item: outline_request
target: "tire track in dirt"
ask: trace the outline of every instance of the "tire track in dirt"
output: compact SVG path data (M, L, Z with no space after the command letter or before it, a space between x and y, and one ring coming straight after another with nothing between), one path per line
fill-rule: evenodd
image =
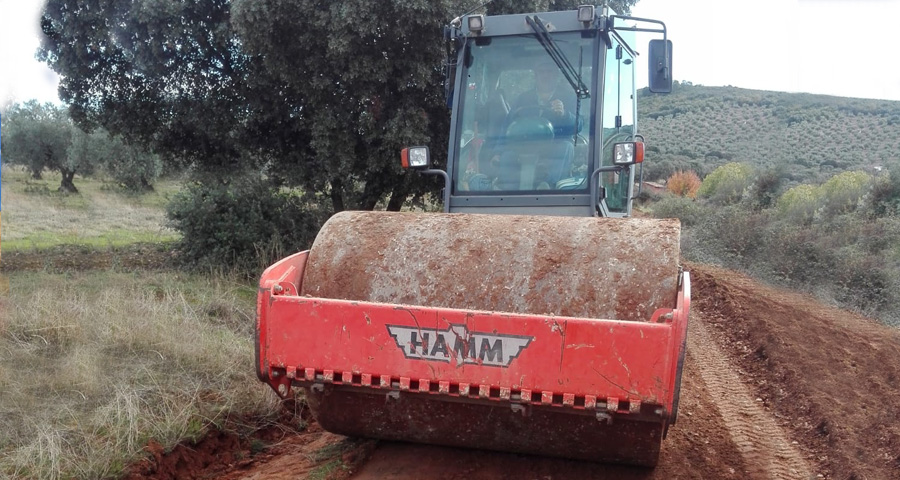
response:
M727 428L732 440L744 457L749 468L761 478L790 480L814 477L808 464L801 454L786 438L782 430L774 421L771 414L765 411L753 397L731 364L710 335L701 316L694 313L692 317L688 337L688 355L694 359L703 382L709 395L716 400L715 405Z

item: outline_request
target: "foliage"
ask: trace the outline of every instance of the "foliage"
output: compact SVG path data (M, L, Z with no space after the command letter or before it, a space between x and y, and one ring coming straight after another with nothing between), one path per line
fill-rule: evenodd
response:
M756 177L751 190L754 209L759 210L769 208L775 205L778 195L779 190L783 181L783 174L780 167L763 172Z
M875 178L869 202L869 208L872 215L882 217L892 215L900 215L900 162L892 164L887 171L879 175Z
M61 75L60 99L70 105L71 115L78 125L89 130L101 125L114 136L122 135L160 153L171 162L195 163L226 170L247 159L240 153L241 123L245 121L250 79L256 78L253 60L240 51L240 44L229 24L229 2L224 0L176 2L172 1L137 2L51 0L46 3L41 20L43 35L39 57Z
M690 226L698 224L703 218L709 215L709 209L699 202L693 200L685 197L670 195L666 195L659 201L652 205L652 215L656 218L678 218L684 226Z
M777 208L782 217L790 220L798 224L805 225L811 223L819 206L819 197L817 188L811 185L802 184L792 188L786 191L777 201Z
M696 202L671 195L652 206L654 217L675 216L683 219L683 255L690 260L721 263L729 267L747 271L763 279L810 291L828 300L879 318L885 323L900 325L900 218L882 209L879 215L873 215L873 198L879 182L891 182L888 173L874 182L865 172L844 172L835 175L820 186L802 184L789 189L779 197L773 208L759 203L759 193L750 201L721 206L711 199L699 198ZM764 182L760 179L774 172L765 172L752 180L756 189L778 177L777 172Z
M752 258L765 248L764 243L765 226L768 221L767 212L758 212L748 211L744 205L730 205L714 209L705 216L698 224L698 240L705 245L708 250L717 256L737 259Z
M733 162L729 163L717 168L704 179L702 184L699 189L698 195L710 199L716 203L725 204L732 204L741 200L745 191L750 185L752 180L753 168L746 164Z
M309 248L319 227L331 213L320 206L319 200L273 188L265 179L251 177L230 184L216 183L193 183L175 197L169 206L167 214L173 227L183 235L179 247L183 259L191 265L218 269L230 265L238 270L255 273L286 253Z
M113 139L102 128L87 133L73 125L65 108L50 104L39 104L34 100L21 105L14 104L3 118L3 142L6 146L6 152L11 164L23 165L30 170L34 179L39 180L45 170L58 171L62 176L59 191L73 193L79 192L73 182L75 174L85 176L93 174L97 168L101 168L127 189L133 191L143 191L152 189L152 182L158 177L161 165L158 157L138 147L126 143L120 138Z
M22 165L29 169L34 179L40 179L43 171L47 169L59 172L63 175L59 191L78 192L72 181L77 170L88 167L87 159L79 155L78 149L69 154L74 129L64 109L49 103L41 104L33 100L22 104L15 104L10 107L4 119L2 143L5 157L12 165ZM83 144L84 139L80 138L78 143Z
M89 175L93 173L97 164L103 156L107 141L105 135L98 133L87 133L73 127L71 130L71 141L66 152L66 162L72 169L82 175ZM62 172L64 176L65 183L65 172Z
M666 187L668 191L678 196L690 198L696 198L699 189L701 185L701 181L698 175L692 171L682 172L684 171L678 171L667 179Z
M355 208L370 209L385 198L389 209L398 209L409 193L422 193L430 184L420 176L402 174L395 158L401 147L414 144L446 145L449 119L441 88L445 47L440 27L472 6L464 0L393 0L380 2L307 0L236 0L136 3L105 0L50 0L41 19L44 35L40 58L62 76L60 91L78 124L92 129L96 124L160 154L166 163L186 164L227 177L237 170L256 171L263 167L275 183L330 194L333 209ZM491 14L573 8L579 3L569 0L499 0L487 7ZM621 0L612 5L626 11L636 0Z
M153 183L159 177L162 167L160 156L146 150L139 145L126 143L121 137L113 138L105 134L106 150L102 156L101 165L104 171L125 189L132 192L140 192L153 190Z
M868 191L872 182L872 178L868 173L857 171L839 173L827 181L818 189L826 213L831 215L847 213L855 211L861 199Z

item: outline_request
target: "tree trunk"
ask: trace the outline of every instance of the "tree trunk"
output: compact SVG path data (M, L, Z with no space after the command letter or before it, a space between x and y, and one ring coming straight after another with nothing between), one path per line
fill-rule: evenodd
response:
M361 210L370 211L374 210L377 205L377 197L371 196L365 196L359 207Z
M339 179L332 179L330 183L331 183L331 192L330 194L332 202L333 208L333 212L336 213L343 211L345 208L343 198L343 190L342 181Z
M406 192L407 189L402 185L397 185L394 189L392 193L389 201L387 207L387 211L392 211L399 212L408 196Z
M389 172L383 171L378 175L379 180L372 179L367 181L360 200L359 210L363 210L370 211L375 209L379 201L384 197L388 190L385 183L384 178L390 176ZM390 184L392 188L396 188L396 184Z
M31 175L33 180L42 180L42 173L40 169L32 169Z
M75 186L73 182L75 171L66 169L61 169L62 179L61 184L58 191L62 192L73 193L78 193L78 190Z

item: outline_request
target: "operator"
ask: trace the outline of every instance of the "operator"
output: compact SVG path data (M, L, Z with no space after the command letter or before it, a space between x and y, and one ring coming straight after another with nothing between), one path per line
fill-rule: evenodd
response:
M513 116L520 111L525 111L531 108L540 108L541 116L550 121L554 128L554 132L559 138L574 135L575 117L573 104L575 99L575 93L572 88L560 81L561 75L559 67L553 62L546 61L539 64L534 70L535 78L535 88L521 94L511 106L510 111Z
M575 132L576 118L573 105L575 100L575 91L567 84L560 81L562 75L559 68L554 62L546 61L537 65L534 70L535 87L519 95L511 106L506 128L519 118L526 116L535 117L539 116L552 124L554 140L548 140L542 144L533 146L531 150L542 150L541 159L535 171L534 189L554 189L557 182L570 176L574 155L573 136ZM508 145L506 151L490 159L495 171L499 173L497 185L501 189L518 189L516 176L519 152Z

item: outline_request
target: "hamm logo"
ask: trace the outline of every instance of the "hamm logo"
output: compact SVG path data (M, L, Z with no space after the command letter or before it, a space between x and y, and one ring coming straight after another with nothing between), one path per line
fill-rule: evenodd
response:
M527 347L534 337L526 336L497 334L482 332L469 332L464 325L451 325L445 330L431 329L392 325L387 325L387 329L406 358L450 362L452 358L459 364L478 364L488 366L507 367Z

